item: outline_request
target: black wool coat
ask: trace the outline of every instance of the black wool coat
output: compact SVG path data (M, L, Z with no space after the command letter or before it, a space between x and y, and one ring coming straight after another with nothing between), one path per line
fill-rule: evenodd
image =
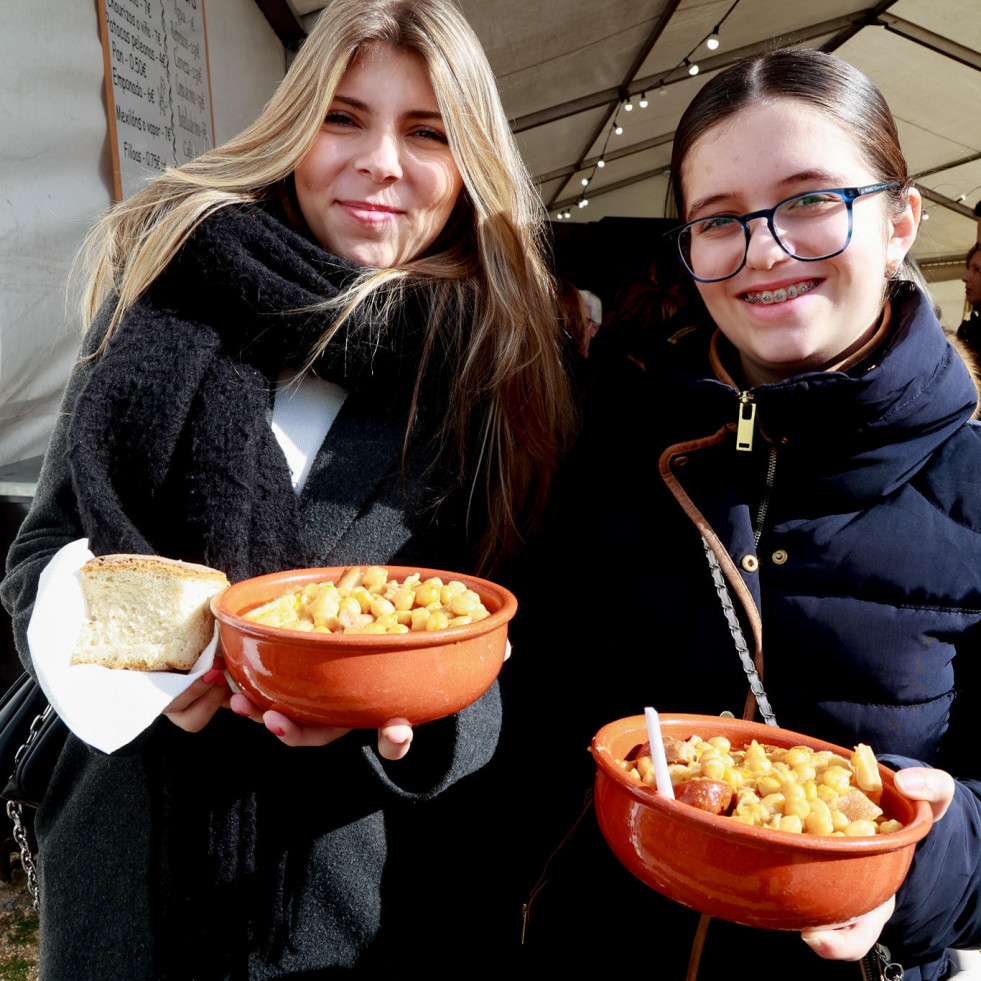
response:
M404 469L399 466L426 324L425 302L408 302L392 322L352 321L314 368L350 391L298 498L269 424L272 386L283 366L299 368L325 327L325 315L315 307L355 276L357 267L322 251L267 206L225 208L204 221L163 275L127 314L102 353L92 354L108 323L108 308L90 331L89 349L70 380L31 511L9 553L3 600L13 617L21 657L29 664L25 635L40 572L54 552L68 541L87 536L94 551L156 553L221 567L233 580L288 567L378 562L467 570L469 562L458 494L432 463L428 440L441 417L446 381L438 366L427 378ZM352 733L321 749L290 749L255 724L222 710L201 733L188 734L162 719L122 752L106 756L70 737L38 816L42 894L41 977L106 979L318 977L334 969L379 970L388 961L429 963L443 924L431 912L457 883L451 812L432 810L435 797L489 760L497 740L501 707L496 687L469 709L418 730L410 756L394 764L377 757L374 733Z

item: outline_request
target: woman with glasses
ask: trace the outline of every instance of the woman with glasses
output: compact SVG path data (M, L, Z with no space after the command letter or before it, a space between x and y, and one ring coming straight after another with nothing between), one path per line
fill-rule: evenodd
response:
M678 908L630 878L604 847L590 814L552 860L527 917L527 950L581 962L600 935L605 957L644 966L660 979L739 977L749 963L794 979L893 977L924 981L948 977L947 947L981 945L981 809L975 702L981 634L981 431L969 422L977 397L971 379L944 336L928 298L902 276L921 210L882 94L863 74L833 56L806 49L775 52L735 66L708 82L687 110L676 133L671 171L680 222L672 237L704 304L706 316L651 353L638 391L600 392L566 484L566 514L547 551L556 568L600 568L604 600L587 631L581 618L552 646L573 669L559 672L552 658L540 687L563 712L563 727L549 732L549 760L567 768L548 781L548 797L566 796L571 825L591 775L582 748L600 725L654 704L660 711L744 715L849 746L865 741L897 770L901 792L930 802L937 820L897 895L854 923L797 934L757 934ZM733 604L745 642L743 654L722 610ZM529 660L527 678L515 680L514 698L536 690ZM604 928L596 931L597 899L603 899Z

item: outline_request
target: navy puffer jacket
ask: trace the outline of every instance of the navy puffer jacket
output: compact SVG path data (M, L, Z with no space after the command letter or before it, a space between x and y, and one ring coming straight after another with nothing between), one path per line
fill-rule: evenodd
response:
M513 679L512 698L520 708L534 690L565 708L549 757L575 759L562 778L571 811L591 773L581 748L600 725L654 703L662 712L743 713L748 687L711 580L699 535L708 539L724 570L751 648L762 661L765 687L779 725L848 746L863 740L898 767L919 762L948 769L959 779L955 804L922 844L883 939L906 969L906 980L944 977L946 946L981 946L981 782L976 711L981 645L981 427L969 421L978 399L970 376L947 341L926 298L905 283L894 298L888 336L863 362L845 371L813 373L741 393L726 370L737 356L722 337L698 329L676 339L642 377L617 382L589 424L567 483L563 520L545 551L554 569L585 563L596 572L612 608L594 619L603 630L586 630L581 619L566 636L539 641L556 652ZM577 909L593 916L598 892L652 907L649 915L631 904L629 920L661 923L677 960L663 965L662 978L683 977L694 924L690 914L629 883L608 852L574 844L552 867L552 882L533 903L528 944L556 952L548 935L554 924L572 960L586 956L594 931L576 929ZM713 924L700 977L719 977L745 942L758 952L784 950L785 978L858 978L857 967L820 962L794 934L740 942L721 937L740 928ZM752 449L736 450L737 421L755 405L755 422L738 431ZM576 868L589 870L587 891L578 896Z

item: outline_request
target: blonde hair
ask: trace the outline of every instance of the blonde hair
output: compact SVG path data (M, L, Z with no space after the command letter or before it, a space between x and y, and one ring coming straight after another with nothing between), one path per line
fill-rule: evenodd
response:
M374 44L417 53L425 63L464 185L455 213L428 253L392 269L366 269L352 287L325 305L334 318L309 360L314 361L350 314L367 304L384 317L409 289L425 288L432 296L428 340L416 384L414 414L427 359L434 350L444 351L454 372L445 422L437 435L440 459L460 478L472 474L469 492L483 498L487 515L478 564L486 569L514 548L541 516L552 475L573 431L575 414L561 356L553 287L542 248L544 212L510 132L489 64L473 31L451 0L333 0L323 13L273 98L255 123L223 145L178 168L168 168L160 178L111 211L93 229L80 256L86 272L82 312L88 323L111 293L117 298L110 331L168 264L196 226L210 214L231 204L266 200L291 188L293 171L313 145L343 75L352 61Z

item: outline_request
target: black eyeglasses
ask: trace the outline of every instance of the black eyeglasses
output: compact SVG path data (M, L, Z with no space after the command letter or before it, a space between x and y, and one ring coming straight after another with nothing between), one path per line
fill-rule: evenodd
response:
M816 261L833 257L843 252L850 242L853 226L852 208L856 198L901 186L894 181L874 185L813 191L793 196L780 202L774 207L743 215L719 214L689 222L667 233L668 237L675 237L682 262L695 280L705 283L719 282L737 274L745 266L750 240L750 220L765 219L770 233L782 250L793 258L804 261Z

